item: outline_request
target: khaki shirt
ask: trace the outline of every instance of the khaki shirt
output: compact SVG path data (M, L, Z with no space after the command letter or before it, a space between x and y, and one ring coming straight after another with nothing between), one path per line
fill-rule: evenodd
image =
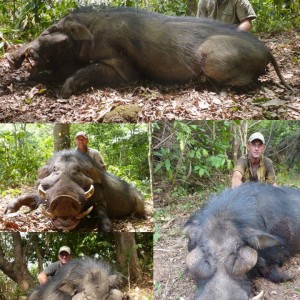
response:
M89 148L87 148L87 155L89 155L92 159L96 161L97 164L101 167L105 166L104 160L103 159L99 151L95 149Z
M223 0L219 5L217 0L199 0L199 3L197 16L205 17L221 21L225 23L232 24L236 24L241 23L241 21L248 18L252 19L257 18L253 8L248 0Z
M262 156L258 167L256 176L253 174L250 160L248 159L248 155L247 155L238 159L238 160L235 165L234 170L235 171L239 171L242 175L242 181L244 182L255 181L272 184L275 183L275 173L272 162L269 158Z

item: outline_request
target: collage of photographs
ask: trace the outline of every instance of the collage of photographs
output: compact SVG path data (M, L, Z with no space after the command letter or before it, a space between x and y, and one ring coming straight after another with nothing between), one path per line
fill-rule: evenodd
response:
M300 2L295 0L4 0L0 1L0 300L300 300Z

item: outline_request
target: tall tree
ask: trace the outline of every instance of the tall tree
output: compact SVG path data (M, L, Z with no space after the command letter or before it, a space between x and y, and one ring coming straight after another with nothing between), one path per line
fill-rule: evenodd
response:
M6 235L2 234L0 240L0 269L8 276L16 282L24 291L28 291L30 287L32 287L34 283L33 277L28 270L27 266L26 251L22 242L21 236L19 232L11 232L12 240ZM5 251L5 248L12 248L12 255L8 255L7 251Z
M186 0L186 15L191 16L195 16L197 11L197 2L199 1L195 0Z
M152 200L154 198L153 189L153 142L152 129L153 131L152 123L149 123L148 128L148 139L149 143L148 158L149 167L150 185L150 190Z
M248 123L250 123L246 120L242 120L237 123L233 123L232 128L232 132L233 130L234 137L232 145L233 153L233 161L236 162L240 155L245 155L246 153L246 149L248 130Z
M134 233L130 232L116 232L112 235L114 235L114 239L115 243L116 251L117 262L120 270L125 274L127 274L130 280L137 281L141 276L141 271L138 260L137 250Z
M56 123L54 127L54 151L58 151L64 149L69 149L70 147L70 124L62 124Z

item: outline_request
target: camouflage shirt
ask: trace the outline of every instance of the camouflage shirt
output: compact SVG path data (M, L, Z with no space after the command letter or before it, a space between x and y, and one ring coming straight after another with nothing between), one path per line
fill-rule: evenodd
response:
M105 165L104 161L99 151L94 149L88 148L87 150L87 154L94 160L98 163L100 167L106 166Z
M199 0L198 12L197 15L203 17L205 17L221 21L225 23L232 24L239 24L243 20L248 18L253 19L257 17L249 1L247 0L225 0L221 1L215 0Z
M62 266L60 262L61 261L56 261L58 262L55 262L51 264L44 270L45 274L49 277L49 276L52 277L56 275L58 271L62 268Z
M258 166L256 174L254 174L252 168L250 160L248 159L248 155L239 158L235 165L234 170L235 171L239 171L242 175L242 182L257 181L271 184L275 183L275 173L272 162L269 158L262 156L260 160L259 166Z

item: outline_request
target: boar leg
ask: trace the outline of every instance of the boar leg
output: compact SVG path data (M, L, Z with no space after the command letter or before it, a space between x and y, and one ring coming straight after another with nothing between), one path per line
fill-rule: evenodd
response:
M269 54L266 48L261 47L257 49L257 45L252 43L237 36L217 36L217 35L208 38L202 43L197 51L197 53L200 63L200 67L204 75L216 81L225 85L242 86L252 83L263 72L269 61Z
M290 280L291 280L295 277L293 275L288 272L281 269L275 264L276 265L266 266L260 269L261 272L264 277L269 280L276 283L283 282Z
M22 205L26 206L32 209L33 210L37 208L40 202L40 199L38 195L34 193L31 194L25 195L24 195L10 201L7 206L4 213L6 214L15 212L19 210Z
M131 81L136 79L138 72L127 61L116 59L109 59L98 63L94 63L80 69L67 79L64 84L62 90L62 98L69 98L73 94L83 89L93 85L93 84L98 86L104 85L119 84Z
M112 232L113 230L113 228L110 220L107 215L106 211L105 211L102 206L101 208L97 207L97 214L98 230L102 232Z

